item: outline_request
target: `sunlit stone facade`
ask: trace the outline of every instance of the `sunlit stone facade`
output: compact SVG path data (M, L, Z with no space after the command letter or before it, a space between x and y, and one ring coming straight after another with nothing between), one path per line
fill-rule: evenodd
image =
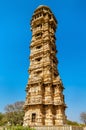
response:
M54 126L63 125L66 123L65 109L66 107L64 100L63 90L64 88L57 69L58 61L56 57L56 53L57 53L55 41L56 41L55 33L57 24L57 21L55 17L49 8L50 7L44 6L39 6L34 12L33 16L32 17L31 23L32 37L30 47L31 52L30 55L30 59L29 76L28 83L26 89L27 94L25 103L24 108L25 112L24 121L24 126L28 125L31 126L51 126L56 125Z

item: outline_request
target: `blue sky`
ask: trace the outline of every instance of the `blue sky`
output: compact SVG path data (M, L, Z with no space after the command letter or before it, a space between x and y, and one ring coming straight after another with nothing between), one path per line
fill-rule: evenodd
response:
M81 122L80 121L80 114L82 111L86 111L86 56L86 1L84 0L50 0L16 0L0 0L0 111L2 112L4 111L4 107L8 104L16 102L16 101L25 100L25 88L27 83L28 77L28 73L27 71L29 67L29 56L30 52L29 47L31 38L30 23L31 17L33 13L34 10L40 5L46 5L50 7L52 11L55 15L58 21L58 28L56 34L57 39L56 43L58 52L57 56L59 61L58 69L65 88L64 92L65 96L65 101L68 107L66 111L66 112L68 119Z

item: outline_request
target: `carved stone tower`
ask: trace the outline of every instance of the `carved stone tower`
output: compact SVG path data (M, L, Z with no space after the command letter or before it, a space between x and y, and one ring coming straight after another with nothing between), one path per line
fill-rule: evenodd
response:
M60 125L64 125L66 121L65 110L66 106L64 100L63 90L64 88L57 69L58 61L56 57L56 49L55 40L56 42L55 34L57 23L55 16L53 14L49 8L50 7L44 6L39 6L34 12L31 22L32 38L30 48L31 49L30 60L29 76L28 83L26 89L27 94L25 103L24 108L25 112L24 121L24 127L25 125L34 126L43 126L43 125L47 126L51 126L55 125L56 126Z

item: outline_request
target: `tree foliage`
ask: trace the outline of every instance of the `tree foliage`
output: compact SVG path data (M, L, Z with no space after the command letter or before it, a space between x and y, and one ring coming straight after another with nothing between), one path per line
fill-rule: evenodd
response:
M0 127L2 125L2 121L4 116L1 112L0 114Z
M0 113L0 126L1 126L7 123L7 121L6 114L4 113Z
M3 116L3 115L0 111L0 122L2 120Z
M18 101L20 102L15 102L14 104L10 104L5 107L5 113L4 114L0 114L0 125L8 124L11 125L18 125L16 124L22 125L23 123L23 119L24 113L23 108L24 102L22 101Z
M80 117L84 124L86 125L86 112L82 112L80 115Z
M24 110L23 109L24 102L23 101L19 101L17 102L16 102L13 104L8 105L5 107L5 111L9 113L10 112L16 112Z
M67 120L67 124L69 125L78 126L80 125L78 122L74 121Z
M23 119L24 113L23 108L24 102L22 101L19 102L17 102L13 104L7 105L5 108L6 114L8 121L8 123L9 121L11 125L21 124L20 125L23 123Z

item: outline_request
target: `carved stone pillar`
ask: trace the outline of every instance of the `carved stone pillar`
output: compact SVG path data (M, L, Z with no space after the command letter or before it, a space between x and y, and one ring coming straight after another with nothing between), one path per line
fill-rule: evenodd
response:
M45 106L45 125L48 126L53 126L53 109L51 105L47 105L49 106Z

